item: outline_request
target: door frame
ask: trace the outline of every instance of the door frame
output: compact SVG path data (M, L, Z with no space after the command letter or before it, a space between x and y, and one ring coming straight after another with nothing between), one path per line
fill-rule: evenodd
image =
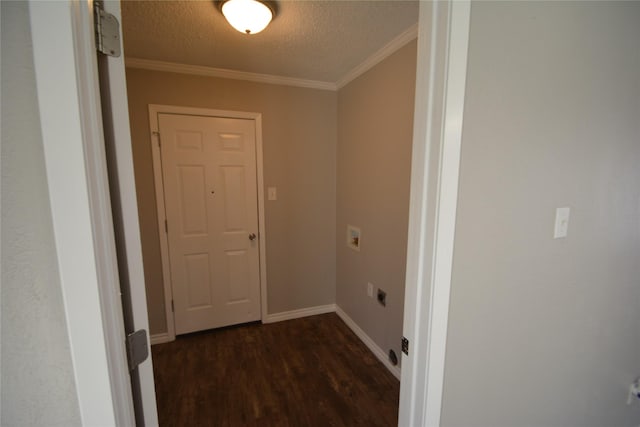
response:
M169 248L168 236L164 224L167 219L165 208L163 179L158 115L162 113L169 114L199 116L253 120L255 124L256 160L256 180L258 200L259 265L260 307L261 319L263 323L267 316L267 286L266 263L266 236L264 196L263 153L262 130L262 113L246 112L200 108L166 105L150 104L148 108L150 128L150 139L152 152L154 181L162 266L165 311L167 327L167 334L156 338L152 344L175 340L175 318L172 308L173 292L170 271Z
M59 277L62 293L77 400L82 425L135 425L135 419L131 380L126 356L124 323L106 159L93 21L93 5L91 1L42 2L30 0L29 8L38 103ZM153 403L144 409L145 424L150 426L158 425L152 374L150 380L141 384L143 399ZM108 7L119 17L119 3L105 2ZM143 282L131 286L141 290L142 304L146 304ZM124 86L112 89L118 99L126 101L122 96ZM118 65L124 74L123 57ZM133 183L124 181L133 191Z
M73 33L72 29L92 27L93 17L84 9L91 8L91 0L81 1L38 2L31 0L30 16L39 108L56 248L77 396L83 425L132 425L131 402L125 383L113 382L110 378L116 370L126 369L126 360L108 336L121 337L123 332L103 319L109 316L122 316L121 308L111 299L104 298L96 269L96 239L100 239L87 224L97 219L90 208L87 187L106 184L106 177L87 167L86 159L82 155L84 148L96 134L88 135L82 131L95 125L94 118L83 114L84 108L99 105L87 97L84 91L98 86L97 74L90 71L94 65L78 37L93 41L92 33ZM431 136L445 129L445 121L451 125L456 136L461 126L462 110L446 108L438 121L431 105L446 105L447 95L434 98L433 89L457 89L457 97L464 86L459 74L447 83L445 76L433 72L451 63L460 71L466 62L467 50L448 41L449 28L456 28L458 42L469 30L469 0L420 2L418 55L419 71L417 78L413 158L411 188L412 197L408 254L405 306L404 334L410 339L409 356L403 356L399 424L404 425L439 425L444 371L444 358L433 364L432 354L444 355L449 307L442 298L448 299L451 280L441 275L434 281L433 261L440 254L452 253L452 248L435 244L439 238L448 236L447 241L452 244L456 224L450 221L441 234L435 235L437 220L434 212L444 215L451 214L451 201L458 197L457 185L443 185L442 176L456 177L460 152L454 150L443 165L434 153L445 145L444 138ZM128 97L124 87L112 88L112 97L126 103ZM432 295L440 301L435 322ZM425 392L438 387L441 391L431 398ZM449 201L445 209L436 209L443 199ZM136 287L144 295L144 283L132 283ZM437 414L437 418L424 418L428 411ZM429 337L439 336L439 342L429 343ZM112 396L128 396L116 401Z
M455 235L467 66L471 5L470 0L420 2L417 69L411 183L410 209L403 333L410 343L408 354L403 354L399 412L399 426L437 426L441 424L449 311Z

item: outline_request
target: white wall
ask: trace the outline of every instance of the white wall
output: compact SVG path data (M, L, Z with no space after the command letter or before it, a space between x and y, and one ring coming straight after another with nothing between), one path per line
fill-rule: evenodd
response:
M28 9L27 2L4 2L0 2L1 23L1 56L2 65L1 88L2 118L1 250L2 274L1 305L1 425L29 425L65 426L80 425L80 418L57 265L38 111Z
M463 132L461 171L442 422L446 426L637 426L640 422L640 403L626 407L627 388L640 369L640 3L552 2L481 2L472 4L467 87ZM571 207L568 238L552 239L555 207Z

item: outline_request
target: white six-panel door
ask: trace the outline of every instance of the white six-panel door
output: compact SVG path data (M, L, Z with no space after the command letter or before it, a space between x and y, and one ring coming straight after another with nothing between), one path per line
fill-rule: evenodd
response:
M175 332L180 334L252 321L260 319L260 296L255 122L251 120L161 113L158 117L161 142L161 151L171 277L174 306Z

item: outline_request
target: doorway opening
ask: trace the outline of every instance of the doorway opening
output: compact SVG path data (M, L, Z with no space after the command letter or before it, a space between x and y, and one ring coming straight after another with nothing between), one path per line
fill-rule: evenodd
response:
M74 221L56 222L56 218L78 218L79 209L88 207L109 192L105 176L91 167L91 160L78 155L77 142L104 164L102 137L115 152L107 155L116 161L116 171L108 171L117 177L111 188L116 238L126 248L125 252L118 251L121 289L100 268L85 281L83 276L63 276L63 293L70 297L64 305L68 318L87 313L86 301L77 298L77 289L119 295L133 305L134 325L147 330L146 303L141 277L142 268L135 188L134 183L123 59L108 58L108 90L102 93L102 107L97 89L96 56L93 44L93 11L87 3L73 3L71 15L67 2L41 4L35 1L30 11L39 102L47 168L56 167L56 174L48 174L57 246L61 246L59 265L77 269L74 249L81 248L102 267L115 264L115 251L107 251L105 258L92 256L101 251L97 246L109 243L109 238L92 241L92 233L79 233L68 229ZM450 273L456 188L465 81L470 3L466 2L424 3L420 10L420 23L431 25L421 30L418 73L414 162L412 176L412 198L405 327L410 350L404 357L400 425L439 424L450 281L445 276ZM84 316L72 325L84 325L70 330L76 380L87 388L78 388L81 413L93 419L105 419L114 416L128 424L133 422L129 382L124 354L115 343L122 342L123 330L116 325L103 323L98 316ZM148 376L151 359L137 366L144 403L144 420L154 425L156 416L153 378ZM122 317L117 305L100 295L100 315ZM60 86L71 103L78 101L82 108L60 109ZM94 226L105 227L113 225L95 214L84 216ZM120 17L120 3L108 1L104 6ZM90 187L88 194L68 186L69 181ZM114 364L95 363L97 353L109 358ZM86 331L104 331L104 341L101 334L91 334L92 340L86 340ZM52 62L48 54L51 50L63 52ZM69 180L78 170L85 171L87 176ZM440 238L437 246L430 234L433 229ZM104 132L100 132L100 109L103 113ZM61 139L77 145L60 146ZM447 197L444 205L434 194ZM51 74L51 65L62 72ZM76 133L67 139L67 128ZM108 399L122 396L122 402ZM96 382L96 377L112 379ZM364 248L365 232L360 243Z
M263 197L265 219L259 236L270 238L259 258L270 262L260 266L261 282L261 319L265 323L302 318L316 314L334 312L383 365L384 374L400 378L400 365L390 354L401 354L401 346L408 217L408 208L417 27L415 23L365 57L363 62L333 81L304 80L288 77L267 81L263 75L190 65L137 57L129 41L140 36L141 26L126 23L144 3L123 3L123 23L127 70L129 106L150 322L153 345L172 341L178 335L224 324L207 323L211 318L192 327L179 326L178 314L189 310L188 295L178 305L175 278L182 277L182 288L193 276L210 283L212 254L172 251L182 262L172 260L171 240L179 248L181 239L171 234L185 225L180 212L198 212L197 206L209 206L212 198L200 199L192 194L216 196L220 190L207 187L193 170L177 172L176 158L183 154L168 151L162 124L164 114L175 119L180 113L151 111L154 107L172 105L193 111L182 115L202 117L193 110L254 111L264 116L264 182L257 185L258 198ZM191 287L193 306L204 313L212 295L200 287ZM347 245L344 238L348 227L358 229L358 252ZM209 221L206 215L193 214L189 225L203 238L200 225ZM375 9L385 2L358 2L357 7ZM193 127L174 124L173 130L192 132ZM182 181L184 186L171 191L166 183ZM242 228L244 242L254 233ZM185 137L187 147L199 144ZM406 2L403 7L418 7L415 2ZM189 209L180 206L190 197ZM170 9L178 2L165 2Z

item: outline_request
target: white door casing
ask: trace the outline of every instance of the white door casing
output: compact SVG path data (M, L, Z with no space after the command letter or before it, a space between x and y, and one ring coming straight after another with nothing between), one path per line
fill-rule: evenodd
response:
M403 355L399 413L399 426L440 426L441 420L446 348L459 175L471 5L470 0L452 0L444 2L421 2L420 6L417 71L412 162L411 194L403 334L410 342L408 355Z
M109 178L120 279L120 288L124 311L125 332L130 333L144 329L149 337L149 324L138 212L128 105L127 100L118 94L126 92L126 81L124 55L116 57L99 54L98 62L104 135ZM150 356L131 373L133 398L137 425L153 426L158 424L158 420L152 360L149 339L146 345ZM121 5L119 1L108 0L102 3L105 12L114 15L121 23ZM121 36L120 41L123 50Z
M154 385L150 358L138 367L138 383L136 389L141 393L142 412L134 415L134 404L125 348L125 333L121 300L121 293L116 254L109 185L107 178L104 133L96 58L92 2L45 2L31 1L30 12L40 116L58 264L82 425L135 425L136 417L147 426L157 425ZM146 329L147 319L144 281L140 273L142 268L137 227L137 209L135 198L124 73L123 57L109 60L110 103L114 109L107 127L112 126L110 136L115 137L119 189L125 230L136 229L126 238L127 256L126 274L131 281L130 305L134 308L133 322L136 329ZM105 9L120 19L120 2L106 1Z
M253 120L162 113L158 117L160 133L167 230L176 333L180 334L252 321L260 319L259 264L255 124Z

